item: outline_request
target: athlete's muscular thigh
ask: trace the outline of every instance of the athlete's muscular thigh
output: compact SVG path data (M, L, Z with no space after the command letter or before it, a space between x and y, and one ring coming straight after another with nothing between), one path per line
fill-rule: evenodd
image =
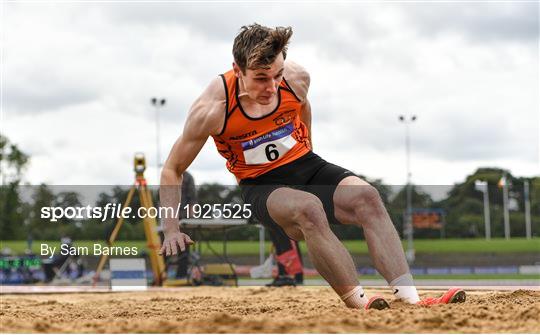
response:
M282 187L273 191L267 199L267 208L271 217L278 225L284 229L288 236L296 240L303 240L304 238L302 231L300 216L312 207L322 208L322 203L319 207L320 201L313 194L306 192L286 187ZM324 209L321 214L324 216Z
M374 188L365 181L358 177L354 176L349 176L340 181L333 195L335 218L343 224L353 224L357 223L357 206L360 206L363 198L370 193L370 190Z

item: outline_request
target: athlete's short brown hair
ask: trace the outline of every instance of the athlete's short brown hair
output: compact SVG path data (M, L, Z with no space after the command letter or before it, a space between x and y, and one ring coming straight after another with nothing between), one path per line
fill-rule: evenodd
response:
M269 68L279 54L281 52L286 59L287 47L289 40L293 33L291 27L282 27L270 28L254 23L254 24L242 27L239 33L234 40L233 49L234 62L239 66L242 72L245 73L246 69L254 69Z

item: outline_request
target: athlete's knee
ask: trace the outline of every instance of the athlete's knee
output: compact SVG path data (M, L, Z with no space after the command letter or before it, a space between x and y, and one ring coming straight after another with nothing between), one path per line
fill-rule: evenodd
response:
M354 215L360 222L365 223L373 222L369 219L375 219L385 215L385 208L379 193L376 188L370 185L363 185L356 188L351 200L351 209Z
M316 230L324 227L328 225L322 202L315 195L307 194L294 200L294 207L292 220L298 225L302 231Z

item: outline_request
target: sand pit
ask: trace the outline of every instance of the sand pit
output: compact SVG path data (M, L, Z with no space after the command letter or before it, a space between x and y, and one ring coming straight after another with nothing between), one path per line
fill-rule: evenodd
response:
M407 305L393 299L387 291L368 290L369 294L381 293L390 300L392 309L381 311L350 310L345 307L328 287L269 288L258 287L225 288L207 287L175 289L169 292L33 294L1 296L0 333L68 333L72 332L91 333L321 333L361 333L365 332L384 333L464 333L540 333L540 292L519 290L511 292L468 291L467 301L463 304L441 305L427 308ZM421 296L438 296L442 291L422 291Z

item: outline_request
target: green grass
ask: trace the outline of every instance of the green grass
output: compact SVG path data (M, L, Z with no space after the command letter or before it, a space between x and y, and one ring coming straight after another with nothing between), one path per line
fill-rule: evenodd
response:
M484 239L457 239L435 240L418 240L414 243L416 251L422 253L454 253L458 252L463 253L501 253L524 252L540 252L540 238L535 238L528 240L524 238L515 238L508 240L502 238L498 238L487 241Z
M540 253L540 238L536 238L528 240L524 238L515 238L508 240L500 238L487 241L483 239L449 239L415 240L414 245L416 253L494 253L519 253L523 252ZM227 245L228 254L232 256L241 255L258 255L259 251L259 245L258 241L229 241ZM368 250L365 241L344 241L344 244L351 253L358 254L367 254ZM0 250L8 246L15 254L22 254L26 248L26 241L0 241ZM114 245L121 246L133 246L138 247L139 251L146 250L146 241L119 241ZM52 246L60 247L60 241L34 241L32 248L34 253L40 254L40 243L46 243ZM91 247L95 243L106 244L101 241L75 241L77 246L87 246ZM212 248L221 254L223 245L221 241L213 241L209 243ZM200 242L202 252L203 256L212 254L206 242ZM271 243L267 240L265 244L266 254L270 249ZM302 241L301 249L305 252L306 246Z

